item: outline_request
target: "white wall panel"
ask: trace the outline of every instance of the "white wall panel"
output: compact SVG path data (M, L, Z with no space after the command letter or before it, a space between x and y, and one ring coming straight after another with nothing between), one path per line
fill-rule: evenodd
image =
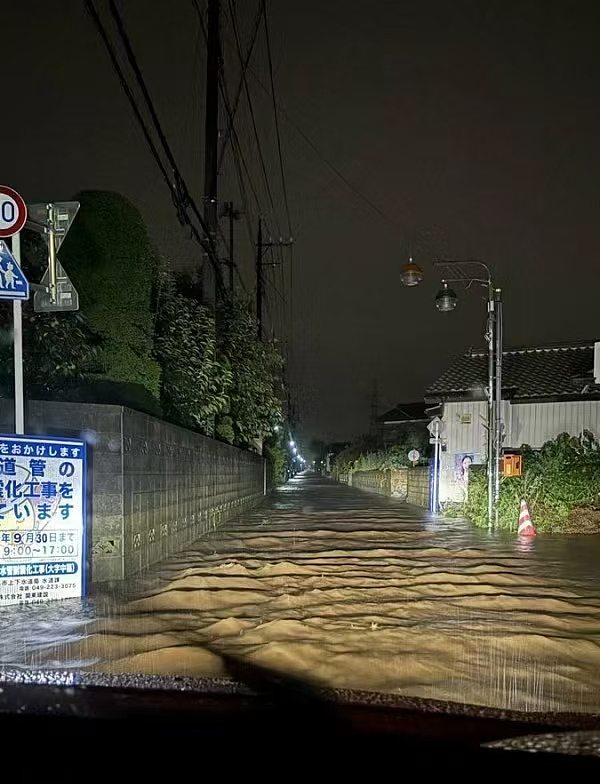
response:
M564 432L577 435L584 429L592 431L595 435L600 437L600 401L575 401L569 402L518 404L512 405L512 425L505 441L505 446L517 448L524 444L528 444L535 448L539 448L547 441Z

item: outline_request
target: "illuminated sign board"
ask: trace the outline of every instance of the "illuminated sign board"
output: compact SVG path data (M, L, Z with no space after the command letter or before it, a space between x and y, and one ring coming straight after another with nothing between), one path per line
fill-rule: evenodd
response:
M55 599L79 597L85 593L86 547L86 464L85 441L49 437L0 435L0 606L15 604L36 604Z

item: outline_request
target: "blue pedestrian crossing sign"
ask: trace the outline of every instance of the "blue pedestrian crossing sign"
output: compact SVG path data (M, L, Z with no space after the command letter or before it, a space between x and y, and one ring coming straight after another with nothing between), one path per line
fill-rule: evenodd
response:
M24 300L29 299L29 284L26 278L9 249L4 241L0 241L0 299L11 300L19 299Z

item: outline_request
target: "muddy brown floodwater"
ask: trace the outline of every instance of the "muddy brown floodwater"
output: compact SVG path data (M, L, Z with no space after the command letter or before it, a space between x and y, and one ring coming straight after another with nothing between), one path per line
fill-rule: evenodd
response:
M100 670L104 672L182 675L215 675L224 673L219 650L322 685L373 690L532 711L548 710L597 712L600 708L600 536L540 536L530 541L479 531L463 521L435 520L419 509L313 476L302 476L279 489L259 509L230 521L226 526L128 585L122 593L96 596L85 602L71 601L28 608L8 608L0 612L0 660L4 666L51 667Z

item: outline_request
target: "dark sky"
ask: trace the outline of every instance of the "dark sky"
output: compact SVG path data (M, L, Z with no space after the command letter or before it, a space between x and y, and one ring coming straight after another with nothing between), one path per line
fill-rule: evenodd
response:
M481 341L485 308L477 292L464 293L454 314L438 314L432 305L437 283L430 263L437 257L479 257L491 264L505 295L505 341L518 345L598 337L600 113L598 101L600 6L591 2L503 2L272 0L269 7L277 95L289 116L280 118L294 233L292 377L298 388L303 433L331 438L349 437L367 428L370 390L377 378L381 407L416 399L454 355ZM140 208L161 251L178 266L194 264L199 255L175 219L169 197L82 2L22 0L3 9L2 51L5 96L2 129L2 181L20 190L28 201L69 198L80 189L101 188L124 193ZM191 3L186 0L130 0L120 4L139 60L180 166L195 195L201 199L204 44ZM250 82L279 222L285 225L270 104L255 82ZM259 194L269 210L245 109L239 127ZM423 267L427 278L418 289L402 289L398 273L410 252ZM296 131L298 126L355 187L384 212L385 220L342 182ZM252 254L241 221L236 232L240 266L249 291L252 287ZM238 0L242 38L247 40L257 2ZM220 184L223 198L237 198L233 165L228 157ZM235 87L231 28L226 14L224 50L233 93ZM252 66L268 84L264 41L261 37ZM271 291L270 306L279 327L284 314Z

